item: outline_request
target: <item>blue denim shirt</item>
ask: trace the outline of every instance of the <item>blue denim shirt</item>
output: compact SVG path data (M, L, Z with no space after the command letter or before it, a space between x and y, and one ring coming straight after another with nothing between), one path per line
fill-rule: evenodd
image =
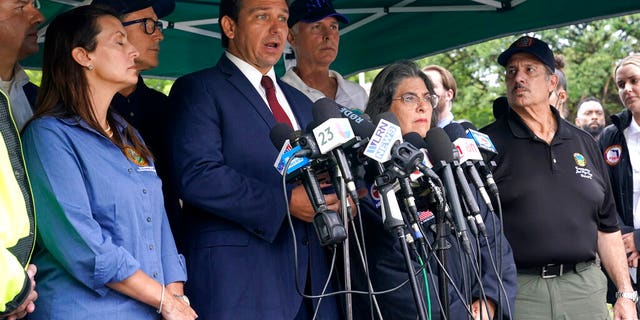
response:
M33 261L38 267L36 279L39 296L36 310L28 319L158 319L155 308L132 299L107 287L107 283L125 280L139 269L160 283L166 284L187 279L184 258L177 252L164 209L161 182L152 163L147 166L138 166L127 158L118 147L78 118L61 119L44 116L31 122L24 131L22 139L26 162L33 190L38 224L38 246ZM118 133L128 124L114 114L118 125Z

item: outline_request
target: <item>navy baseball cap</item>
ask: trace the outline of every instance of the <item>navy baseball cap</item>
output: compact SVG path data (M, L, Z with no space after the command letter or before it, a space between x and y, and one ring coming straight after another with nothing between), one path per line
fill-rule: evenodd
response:
M337 13L332 4L331 0L295 0L289 7L289 12L288 25L290 28L298 22L315 22L330 16L335 17L340 22L347 24L349 21L347 17L341 14Z
M501 65L506 67L507 62L514 54L523 52L524 53L528 53L536 57L553 71L555 71L555 64L554 55L547 43L539 39L528 36L523 36L512 43L508 49L500 54L497 61Z
M94 0L91 4L109 7L119 14L123 15L150 7L152 7L158 18L162 18L170 14L175 9L175 0L157 0L153 1L149 0Z

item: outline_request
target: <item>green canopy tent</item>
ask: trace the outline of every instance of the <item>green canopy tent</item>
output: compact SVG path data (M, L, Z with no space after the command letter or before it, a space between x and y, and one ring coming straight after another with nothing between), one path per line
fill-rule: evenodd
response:
M350 74L382 66L399 59L414 59L502 36L626 14L640 11L640 0L501 0L333 0L336 9L349 17L352 23L342 29L339 56L331 67L343 74ZM219 28L217 24L219 1L205 0L176 0L176 10L164 19L166 28L160 56L161 66L145 73L145 75L174 78L190 72L214 65L222 53ZM41 0L41 10L48 21L57 14L74 6L90 3L92 1L60 0ZM39 53L22 62L27 68L39 68L41 57ZM42 43L46 22L39 34ZM284 72L284 63L279 63L278 72Z

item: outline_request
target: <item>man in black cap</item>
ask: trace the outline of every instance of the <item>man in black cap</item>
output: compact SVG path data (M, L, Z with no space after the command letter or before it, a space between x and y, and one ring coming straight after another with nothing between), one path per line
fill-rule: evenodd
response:
M498 62L506 68L506 83L508 107L503 116L481 130L489 135L500 153L496 158L497 166L494 176L500 190L505 234L512 247L518 272L518 290L514 319L609 319L605 298L607 288L605 276L595 261L596 252L619 290L614 308L615 319L636 319L635 303L638 294L631 287L622 240L616 219L617 214L605 165L595 140L587 133L566 122L549 103L549 95L556 87L558 80L555 70L553 53L545 42L532 37L525 36L518 39L498 57Z
M111 106L114 110L138 130L154 155L156 170L162 180L166 211L179 249L181 251L180 207L177 194L167 172L167 162L165 132L171 113L167 96L162 93L148 87L144 82L141 76L139 76L138 83L121 91L113 97ZM92 4L110 7L120 14L123 26L127 32L128 41L134 45L140 54L135 60L137 70L141 73L159 66L158 56L160 48L160 42L164 39L162 23L159 19L171 13L175 6L175 0L94 0Z
M339 104L353 109L364 110L367 104L368 96L365 90L359 85L344 79L338 72L328 69L337 57L340 37L339 30L339 23L348 24L348 18L336 12L330 0L296 0L289 7L290 16L287 22L290 29L287 40L295 52L296 66L288 70L281 79L301 91L314 102L324 97L335 100Z

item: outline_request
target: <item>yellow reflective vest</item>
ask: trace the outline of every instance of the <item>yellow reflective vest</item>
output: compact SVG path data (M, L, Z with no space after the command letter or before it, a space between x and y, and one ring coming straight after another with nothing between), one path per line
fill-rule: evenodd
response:
M31 286L25 270L31 258L35 241L35 213L32 196L25 165L20 141L19 132L11 115L10 100L4 92L0 91L0 121L4 122L0 124L0 318L14 310L26 299Z

